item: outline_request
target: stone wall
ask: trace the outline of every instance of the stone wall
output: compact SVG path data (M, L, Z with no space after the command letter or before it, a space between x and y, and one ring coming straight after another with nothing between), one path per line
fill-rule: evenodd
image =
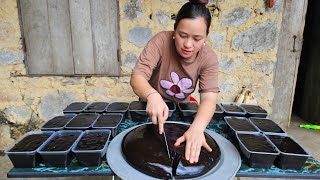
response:
M182 0L119 0L120 24L121 68L123 76L119 77L69 77L57 76L29 77L26 70L23 48L21 44L21 37L17 5L15 0L0 0L0 113L0 152L11 144L19 137L26 132L39 127L43 122L57 115L61 115L63 108L73 101L132 101L137 99L130 87L129 83L131 71L135 64L138 56L149 39L158 32L164 30L172 30L174 22L173 18L181 6L188 1ZM213 47L219 58L220 65L219 80L220 89L219 102L231 102L239 92L242 86L246 86L252 90L260 104L270 112L273 95L273 88L272 81L276 56L277 42L281 20L282 1L276 1L275 7L271 9L266 8L267 0L210 0L208 5L212 14L212 24L208 38L207 44ZM199 99L199 93L193 95Z

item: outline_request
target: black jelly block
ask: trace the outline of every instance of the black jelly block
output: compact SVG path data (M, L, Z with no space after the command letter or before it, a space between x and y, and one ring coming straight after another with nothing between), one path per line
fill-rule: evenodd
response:
M240 106L240 105L233 103L221 103L221 105L224 110L226 115L229 116L244 116L246 115L246 111L241 107Z
M109 104L110 103L104 102L94 102L90 104L84 109L84 112L91 113L101 113L105 112L105 110Z
M76 130L60 130L62 131L58 131L52 135L46 143L40 147L38 151L42 158L46 166L51 167L67 167L71 162L73 158L73 153L72 155L71 150L73 146L79 137L81 135L82 131Z
M284 134L285 132L284 130L273 121L269 119L264 118L260 118L252 117L248 119L250 120L250 121L263 132L266 133L280 133Z
M41 145L47 141L54 132L52 131L41 132L31 131L22 136L11 148L5 151L12 163L15 168L32 168L37 166L41 161L40 155L36 152L41 146Z
M92 128L95 129L107 129L111 130L111 136L114 137L118 134L118 127L122 121L123 119L123 114L117 113L108 113L100 116L93 125Z
M268 114L266 110L261 107L262 106L251 104L240 104L241 107L247 112L246 117L257 117L266 118Z
M104 157L107 150L107 145L110 137L111 131L109 130L86 130L81 136L72 150L74 152L79 165L87 167L88 166L98 166L100 165L102 161L102 157Z
M131 118L132 121L141 122L147 121L147 120L149 117L148 113L146 111L146 107L147 103L144 101L132 101L129 106L129 110Z
M75 116L75 114L73 115L69 114L71 115L57 116L55 117L45 123L41 128L41 130L46 131L46 130L50 130L55 131L64 129L65 125Z
M239 142L240 149L241 151L244 155L249 166L255 168L270 168L276 158L280 153L279 152L273 144L264 134L260 133L245 133L237 132L236 135Z
M75 102L73 103L72 103L66 107L63 111L65 113L79 113L84 112L84 110L87 106L90 103L82 102Z
M282 169L289 169L300 170L304 166L306 161L310 156L299 143L292 138L288 136L282 135L267 135L267 136L274 144L278 149L280 152L280 154L276 159L274 164L278 167Z

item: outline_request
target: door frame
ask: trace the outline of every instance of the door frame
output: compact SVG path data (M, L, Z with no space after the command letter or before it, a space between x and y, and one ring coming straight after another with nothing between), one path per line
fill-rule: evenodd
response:
M278 48L276 58L277 56L277 60L275 66L274 77L273 81L274 91L274 96L272 104L272 109L271 118L277 122L283 127L290 127L291 116L295 90L297 76L298 74L298 70L302 48L306 14L307 10L308 0L284 0L283 6L282 23L279 38Z

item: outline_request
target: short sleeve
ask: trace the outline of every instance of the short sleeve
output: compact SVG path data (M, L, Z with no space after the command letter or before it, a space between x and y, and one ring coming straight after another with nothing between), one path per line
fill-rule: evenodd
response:
M212 55L211 57L208 57L207 63L200 69L199 80L199 93L211 92L218 93L220 92L218 84L218 72L219 64L216 55Z
M144 48L142 52L139 57L135 67L134 68L132 74L135 75L141 75L147 79L148 81L151 78L153 70L156 68L158 63L161 58L162 53L162 49L164 42L164 37L160 34L162 33L159 33L153 37L147 44Z

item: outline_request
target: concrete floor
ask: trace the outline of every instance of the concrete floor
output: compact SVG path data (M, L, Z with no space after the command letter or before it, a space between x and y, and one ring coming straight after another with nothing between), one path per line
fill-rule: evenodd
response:
M301 124L305 124L309 122L304 121L298 117L293 115L292 119L290 129L286 129L286 132L296 140L314 157L319 161L320 161L320 150L319 152L320 144L320 131L304 129L297 127ZM12 168L12 164L7 156L0 156L0 180L4 179L8 179L13 180L17 178L7 178L6 175L8 171ZM56 178L54 179L61 180L101 180L110 180L113 178L111 177L70 177L66 178ZM237 180L266 180L266 178L234 178ZM24 179L33 180L44 180L53 179L51 178L18 178L18 180Z

